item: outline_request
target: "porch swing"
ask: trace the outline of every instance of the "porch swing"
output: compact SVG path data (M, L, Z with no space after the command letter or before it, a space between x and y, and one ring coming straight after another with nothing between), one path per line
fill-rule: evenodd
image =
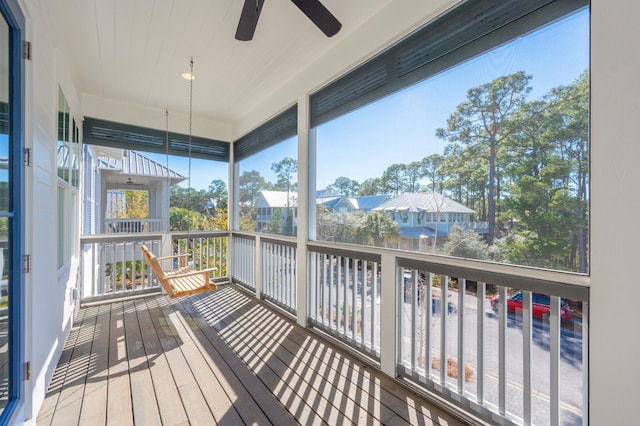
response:
M169 298L174 298L181 297L193 294L216 290L217 286L211 279L211 274L217 271L216 267L209 268L200 270L196 270L187 264L188 253L162 257L156 257L144 244L140 248L148 263L153 273L166 292ZM192 105L193 71L193 59L190 60L190 72L188 76L190 83L189 126L188 159L189 159L188 176L188 192L191 188L192 124L192 113L193 109ZM172 265L174 259L178 259L177 267L167 270L163 269L160 262L164 260L172 260ZM167 164L168 162L169 137L168 120L168 111L166 111L166 146ZM190 227L189 225L187 236L187 245L190 238Z

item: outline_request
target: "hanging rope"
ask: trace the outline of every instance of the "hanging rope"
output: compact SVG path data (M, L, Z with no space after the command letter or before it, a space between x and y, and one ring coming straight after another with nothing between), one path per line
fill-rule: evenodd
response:
M189 202L192 198L191 189L192 157L192 130L193 100L193 82L194 78L193 69L194 67L193 58L191 58L190 63L189 93L189 123L188 146L188 187L187 191ZM191 217L188 221L187 240L186 246L187 254L189 251L189 246L191 246L191 252L192 258L195 262L195 242L191 240L190 232L191 228Z
M190 65L190 73L191 77L189 80L189 128L188 151L188 192L191 196L191 174L192 136L192 116L193 108L192 104L193 100L193 79L194 81L193 66L194 68L193 58L191 58Z
M167 203L166 205L170 212L170 194L171 192L170 187L171 187L170 183L171 179L170 175L169 158L169 116L168 109L165 109L165 122L166 126L165 133L165 154L166 156L165 163L167 170L166 174L167 176L166 195L167 199ZM167 231L171 230L170 229L170 215L169 215L167 227Z

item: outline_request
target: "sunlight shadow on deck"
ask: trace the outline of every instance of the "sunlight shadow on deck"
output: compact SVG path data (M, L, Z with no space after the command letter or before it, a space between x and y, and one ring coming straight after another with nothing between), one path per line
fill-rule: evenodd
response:
M348 356L334 346L314 336L293 322L246 295L228 286L214 293L193 298L193 305L205 321L217 330L221 340L225 342L272 392L299 422L306 423L318 418L330 424L357 423L376 424L380 423L417 424L460 424L456 420L431 406L396 383L364 364Z

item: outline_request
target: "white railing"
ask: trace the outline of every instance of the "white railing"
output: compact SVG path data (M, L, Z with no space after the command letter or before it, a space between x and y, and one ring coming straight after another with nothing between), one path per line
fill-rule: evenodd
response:
M251 289L255 290L256 282L256 237L251 235L246 235L234 233L232 237L233 247L233 262L231 266L231 276L233 281Z
M126 218L112 219L104 219L104 233L108 234L121 233L139 233L143 232L148 233L157 233L164 231L161 229L162 219L134 219Z
M374 359L380 359L380 329L379 325L380 313L380 256L359 252L315 247L310 249L310 310L309 314L311 322L314 326L355 347Z
M161 235L148 235L144 238L129 236L110 236L100 235L82 236L81 241L81 259L82 275L81 300L89 300L106 296L121 296L137 294L154 290L159 291L158 285L140 249L140 245L145 245L152 251L158 253L161 247Z
M217 281L227 277L227 250L228 232L190 232L166 234L114 235L86 235L81 238L81 261L82 275L81 300L88 301L161 291L158 283L140 249L140 245L145 245L158 257L176 254L189 253L188 262L196 269L215 267L219 268L211 277Z
M211 274L211 279L219 279L227 276L227 253L228 231L215 232L207 231L193 231L191 232L175 232L171 233L172 245L171 254L180 254L187 253L190 255L188 259L192 266L197 270L211 268L215 267L218 270Z
M296 243L294 239L274 238L261 237L262 274L261 285L261 293L264 298L276 304L294 314L296 313Z
M426 392L435 393L461 410L491 423L551 425L588 423L588 289L582 276L388 249L311 241L305 245L308 282L296 282L298 248L293 238L233 232L231 279L297 316L296 295L307 293L307 318L298 318L369 357L386 373ZM185 243L174 243L178 251ZM201 247L203 243L191 242Z
M587 288L499 273L490 274L471 269L398 258L397 276L401 277L400 320L400 356L397 373L415 384L437 393L454 403L489 420L496 415L505 420L517 424L586 424L587 354L587 323L588 293Z

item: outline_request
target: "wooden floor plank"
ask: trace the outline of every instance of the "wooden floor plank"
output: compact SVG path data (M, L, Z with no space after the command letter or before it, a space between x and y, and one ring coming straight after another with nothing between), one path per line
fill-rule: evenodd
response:
M226 424L323 425L327 424L458 425L459 421L372 367L349 355L329 341L318 337L267 306L232 286L220 286L219 291L171 300L163 295L81 309L64 350L42 409L37 420L38 424L102 424L127 425L168 424L199 425Z
M256 369L261 372L265 367L271 370L277 379L275 383L270 381L271 386L276 386L285 398L289 391L301 396L317 416L330 424L341 424L354 421L351 417L339 409L339 405L334 405L325 397L336 392L326 389L330 386L323 374L318 374L293 353L286 350L282 345L294 328L292 322L284 321L276 325L267 321L266 314L266 308L257 308L245 317L238 315L234 312L229 313L218 321L226 326L225 330L220 333L230 341L243 339L255 346L247 349L253 352L253 359L258 362ZM246 357L252 357L251 352L245 352ZM235 347L242 348L237 343ZM286 383L286 387L279 384ZM259 365L264 362L264 366Z
M188 417L181 401L179 393L169 365L161 344L154 324L150 314L150 306L147 302L147 299L137 299L135 303L139 321L141 333L144 344L147 360L160 413L162 423L167 425L188 424Z
M290 425L299 424L274 396L271 392L222 339L219 335L199 313L194 309L192 304L185 302L184 306L189 306L189 311L195 318L199 318L199 330L209 343L213 353L212 357L221 368L225 368L223 364L227 365L233 373L224 373L236 392L241 395L238 400L238 405L243 408L240 413L243 417L246 424L268 424L262 421L262 414L268 416L268 422L275 425ZM253 407L252 399L262 413L251 410L245 410L244 407ZM246 390L250 395L243 394Z
M166 357L178 389L179 394L190 424L215 424L215 420L200 389L183 353L181 347L184 343L183 339L175 325L178 321L177 315L165 296L161 296L156 299L158 307L154 309L158 316L152 315Z
M75 320L66 342L64 344L60 359L51 379L48 390L37 418L37 423L43 425L50 425L54 415L56 407L68 368L72 353L79 334L83 318L87 310L81 310L78 314Z
M143 341L141 335L139 319L137 314L134 299L124 303L125 337L130 380L134 423L139 425L156 424L160 424L160 415L155 393L149 391L154 389Z
M129 376L129 365L127 357L127 353L123 307L123 303L112 303L111 308L109 348L109 364L108 387L107 410L107 425L120 426L134 425L130 383Z
M177 321L173 323L182 340L181 350L185 356L185 360L193 373L199 388L206 400L210 410L218 424L227 424L234 425L243 423L241 418L222 387L204 359L202 354L193 340L188 330L189 324L183 313L178 310L174 311Z
M271 393L246 367L229 349L223 342L217 334L199 314L191 302L184 302L181 307L183 311L191 316L190 327L192 332L196 338L200 350L208 354L209 366L216 375L222 386L237 407L241 407L239 413L245 424L262 424L293 425L297 423L281 404L275 399Z
M85 393L80 416L79 424L83 425L102 424L106 423L107 389L109 362L108 358L109 340L110 305L101 305L98 310L94 336L94 340L91 351L90 364L85 387Z
M82 406L91 350L94 341L94 337L96 317L95 312L99 308L95 307L87 310L80 326L80 330L71 357L65 378L51 423L51 425L59 425L64 426L78 423Z
M342 407L341 412L348 417L350 412L359 413L358 419L362 416L370 417L370 413L377 413L379 421L387 422L394 418L396 423L403 421L410 424L415 417L427 417L426 424L455 424L459 422L451 416L430 406L426 409L409 405L413 399L400 400L397 395L405 395L409 392L390 379L386 380L381 374L380 379L386 385L381 387L380 383L366 383L363 389L353 389L349 395L351 399L344 400L342 389L349 383L356 383L362 379L352 372L349 376L340 378L330 391L330 395L338 396L332 401L336 407ZM287 338L278 343L278 350L282 353L281 349L286 348L293 354L300 353L308 355L308 350L301 350L300 346L291 341L302 338L302 342L308 334L305 330L280 316L272 311L265 308L257 318L254 308L250 314L245 311L239 310L229 314L235 318L234 327L243 327L237 330L239 334L252 333L254 338L259 341L267 337L269 330L281 330L284 324L292 324L293 332L287 334ZM341 352L332 347L322 345L325 349L330 348L332 354L320 360L324 363L324 359L336 360L335 354L340 357ZM381 396L374 398L368 398L364 390L377 388ZM352 407L356 395L364 403L364 407ZM214 309L224 309L222 305L228 305L221 298ZM362 363L354 364L356 369L365 371L366 367ZM317 385L321 387L328 385L320 380ZM242 309L246 310L248 305L244 303ZM389 386L393 386L393 392L388 391ZM264 346L269 344L264 341L260 344ZM273 323L275 317L277 322ZM320 373L316 378L321 377ZM237 294L232 297L237 298ZM285 357L290 356L285 353Z

